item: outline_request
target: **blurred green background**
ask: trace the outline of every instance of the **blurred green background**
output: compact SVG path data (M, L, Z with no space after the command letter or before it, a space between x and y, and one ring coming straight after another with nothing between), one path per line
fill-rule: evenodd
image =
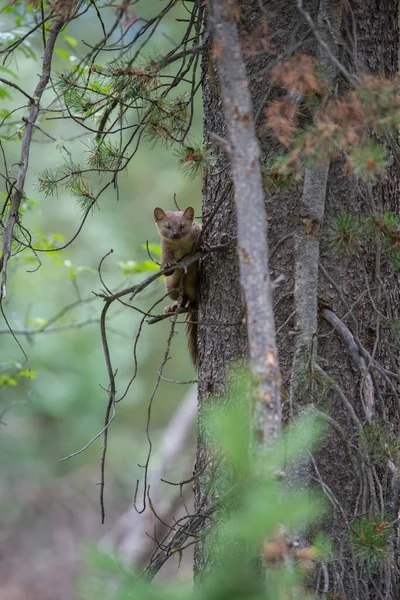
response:
M116 417L110 429L106 473L106 494L108 518L104 527L99 527L100 513L98 507L101 439L97 440L82 454L61 463L59 459L81 448L102 429L107 401L107 375L98 322L61 332L16 336L30 363L11 334L0 335L2 373L13 373L21 365L38 374L35 378L20 378L16 384L0 388L0 409L3 413L0 440L1 489L0 544L7 549L7 559L0 573L0 583L5 586L22 547L37 574L52 557L58 542L54 535L52 519L61 520L66 531L83 522L73 545L90 540L95 543L113 524L115 519L132 505L136 481L143 473L137 463L144 464L147 452L145 429L148 403L164 353L170 325L165 321L151 326L145 323L138 347L139 372L123 401L117 405ZM80 299L92 298L67 313L52 326L61 326L99 317L103 302L94 296L102 288L97 271L100 260L111 248L115 251L105 260L102 272L108 288L125 287L148 277L148 272L125 278L121 263L146 260L145 242L159 242L152 215L155 206L174 211L174 193L181 208L193 205L198 216L201 209L201 177L191 181L180 172L173 147L150 146L144 142L126 172L119 177L119 196L111 187L100 197L99 205L88 218L81 233L71 246L60 252L40 255L41 267L30 251L21 252L9 262L7 296L2 308L10 325L15 330L38 327L66 306ZM36 130L31 150L25 194L35 203L28 203L22 222L38 246L59 236L67 241L76 233L82 217L82 211L74 198L62 188L52 197L46 197L36 189L38 173L44 168L55 168L64 161L61 139L77 164L84 161L89 132L74 141L66 141L83 133L71 120L42 120L39 125L59 141L54 143ZM113 368L117 370L117 393L123 392L133 373L133 346L140 319L139 313L119 305L111 309L108 330ZM68 52L56 52L52 71L65 71L87 51L81 40L94 44L102 36L92 8L69 26L59 39L57 48ZM162 431L189 386L161 382L153 404L150 434L156 446ZM187 24L176 20L188 16L181 2L168 14L148 47L143 50L143 56L168 52L179 40ZM40 31L29 40L37 61L20 52L5 66L18 74L18 83L31 94L37 82L42 52ZM184 326L179 324L164 376L177 380L192 380L196 375L187 355ZM11 176L16 174L21 146L18 139L9 140L9 132L2 137ZM27 9L23 4L0 14L0 32L16 30L15 19ZM147 311L155 300L163 295L163 280L158 280L136 305ZM201 105L198 97L191 135L197 139L201 137ZM3 98L0 108L12 109L24 104L21 94L13 91L12 98ZM155 11L153 3L139 2L134 9L143 18ZM21 127L24 109L15 113L15 131ZM102 13L107 25L116 17L111 8ZM73 49L65 39L66 34L79 43ZM171 476L180 476L179 465L172 465ZM102 53L97 62L109 60L111 55ZM54 95L48 91L42 106ZM106 180L90 177L95 184ZM7 327L1 316L1 331ZM155 312L161 313L166 299Z

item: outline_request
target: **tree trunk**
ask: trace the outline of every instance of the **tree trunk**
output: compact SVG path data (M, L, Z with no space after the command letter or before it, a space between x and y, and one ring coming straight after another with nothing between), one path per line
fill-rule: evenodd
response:
M301 405L313 403L333 417L350 443L351 457L336 430L328 429L322 446L312 460L312 476L322 487L329 500L328 518L324 527L333 540L336 561L328 566L330 591L334 598L370 599L399 597L397 531L391 531L392 551L373 571L360 559L349 540L357 518L378 516L392 525L398 516L398 477L391 445L396 444L399 428L398 366L399 362L398 341L392 324L399 318L399 275L391 265L378 239L356 257L345 258L328 243L333 218L344 211L357 215L388 211L399 213L399 167L394 159L387 176L366 185L345 172L340 161L331 161L324 194L325 210L318 213L318 227L307 234L309 219L314 219L312 197L315 191L310 173L304 184L266 198L271 265L274 275L284 275L285 281L274 292L276 326L278 331L279 358L284 386L293 399L292 411L296 413ZM326 62L337 60L348 73L392 77L398 72L398 0L336 3L326 39L319 15L324 2L239 2L242 48L247 50L247 71L263 160L268 161L283 149L265 128L265 107L281 93L271 80L271 67L300 50L321 59L321 37L327 42L329 53L322 53ZM204 215L216 212L206 231L206 239L212 244L229 243L233 251L208 257L201 267L201 292L199 304L199 412L197 469L203 472L196 485L197 508L211 502L210 483L218 474L208 467L208 434L203 418L209 399L224 395L228 365L233 358L247 356L248 346L243 316L238 265L235 249L236 229L230 170L224 151L218 150L218 165L204 173ZM227 138L217 74L212 57L208 55L203 62L204 133L206 145L210 145L210 133ZM313 357L311 373L293 373L294 350L301 343ZM196 549L195 573L199 576L212 566L214 557L205 539ZM305 267L315 273L316 290L300 297L297 289ZM312 335L312 320L302 319L304 297L307 309L316 311L316 329ZM347 84L339 74L335 88L343 91ZM301 252L312 237L312 252ZM260 40L266 40L264 47L256 44Z
M232 180L227 157L221 148L218 154L218 162L214 170L220 174L215 175L213 170L206 169L203 188L203 207L205 238L210 244L226 244L229 248L228 252L214 254L202 262L200 270L200 295L198 303L198 351L199 355L198 386L198 439L195 471L202 473L195 481L196 512L204 512L212 505L213 491L218 489L218 475L210 464L209 443L209 432L207 426L207 409L210 401L215 402L217 397L223 401L226 390L226 380L232 360L247 356L248 346L244 316L241 297L239 265L236 249L237 230ZM216 68L206 52L202 67L205 84L203 88L204 132L206 147L211 147L210 133L214 133L226 138L226 130ZM206 535L195 547L194 571L195 579L203 577L212 566L215 558Z

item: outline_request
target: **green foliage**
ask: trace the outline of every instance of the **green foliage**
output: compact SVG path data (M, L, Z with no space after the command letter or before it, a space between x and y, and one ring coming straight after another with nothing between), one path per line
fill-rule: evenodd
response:
M59 233L51 233L46 235L40 232L37 235L39 239L39 243L38 246L43 250L53 250L57 247L61 245L65 241L65 237Z
M152 146L160 142L167 146L171 144L183 144L188 133L192 121L191 102L186 93L175 93L173 97L166 94L157 60L150 60L138 62L128 55L104 65L96 63L89 66L75 66L54 76L55 87L65 105L67 112L77 118L90 119L102 129L96 137L85 143L87 150L87 171L94 170L101 174L123 168L131 158L122 155L122 149L111 141L112 131L106 135L109 120L118 106L123 119L133 118L136 122L134 126L141 138L148 140ZM55 194L60 184L64 184L78 200L84 210L96 201L95 191L82 181L81 173L85 170L85 166L74 165L70 158L63 166L54 170L44 169L39 175L37 188L47 196ZM191 178L200 173L206 161L211 161L201 146L193 148L186 145L179 152L179 161L182 168ZM58 48L58 56L71 59L69 52ZM69 37L66 41L74 45Z
M187 131L190 124L189 119L189 101L185 93L176 95L172 98L166 96L160 84L160 75L156 61L133 65L131 57L125 57L123 61L115 61L104 66L100 65L92 65L91 69L76 67L67 72L59 73L56 78L56 88L62 96L69 111L74 115L102 119L108 101L119 103L125 112L130 109L141 114L141 123L142 135L153 144L160 141L166 143L180 142ZM107 148L100 148L103 153Z
M23 39L26 32L26 27L32 20L32 16L35 11L34 3L22 2L17 0L13 3L2 3L3 5L0 9L0 14L3 14L3 19L9 26L13 19L14 26L8 27L6 31L0 32L0 51L5 52L8 48L12 47L16 44L14 51L21 52L25 58L30 58L36 60L36 55L32 48L32 41L37 36L39 32ZM16 61L17 56L7 55L8 64L14 61ZM19 8L22 3L23 11Z
M273 160L268 162L264 160L261 161L261 173L264 185L269 192L272 193L289 189L295 185L301 177L302 173L298 173L291 168L288 155L279 156L278 154Z
M42 232L38 231L35 234L35 249L42 251L51 251L48 255L48 260L54 264L52 265L58 265L63 264L62 255L63 251L56 248L61 247L65 240L64 235L57 233L50 233L46 235ZM41 263L39 261L38 254L33 251L29 248L24 248L11 258L12 260L27 265L35 265L39 267Z
M380 240L384 254L389 262L396 268L400 268L400 216L390 211L383 213L377 213L370 215L353 215L344 211L332 218L329 233L329 244L347 256L358 257L364 248L370 249L376 246L378 239Z
M66 43L67 42L70 46L75 47L78 45L78 41L73 37L69 35L64 35L63 37Z
M356 556L359 560L365 562L370 569L378 569L388 557L390 550L391 527L388 521L383 520L381 516L377 515L376 516L356 518L352 521L350 527L350 538L353 545Z
M193 596L192 584L186 583L178 586L168 585L149 585L145 579L141 579L120 560L96 549L87 549L84 558L88 572L81 578L79 600L92 600L97 597L107 600L188 600Z
M177 157L178 163L183 173L193 180L197 175L202 173L205 166L209 166L214 164L210 151L206 151L202 143L199 144L187 145L180 147L175 150L175 156Z
M109 140L105 139L103 140L91 140L86 144L88 148L88 162L89 166L95 169L100 170L112 169L116 168L121 158L121 154L117 146L113 145Z
M366 446L369 455L375 464L379 464L388 459L389 459L397 463L397 457L400 450L400 445L393 431L390 430L387 424L382 421L375 421L364 426L359 442L361 447Z
M27 353L31 366L41 374L35 381L27 381L25 369L18 367L1 373L6 390L0 389L2 421L1 433L3 529L10 538L19 539L19 526L36 543L33 554L25 544L29 562L43 583L47 576L40 568L44 556L53 553L53 519L45 517L35 498L52 496L54 505L64 506L60 491L66 485L71 491L71 499L81 495L76 486L82 466L82 489L86 489L92 477L97 478L99 442L95 442L81 457L59 464L59 458L81 447L103 427L106 374L97 321L103 304L92 292L98 288L96 269L101 258L113 246L117 259L104 262L103 276L112 290L127 284L115 262L119 260L140 280L158 268L139 247L147 238L157 240L152 218L152 202L167 202L176 190L191 198L197 212L200 201L199 186L183 181L171 154L159 147L150 156L147 144L141 144L135 163L128 173L125 167L112 186L106 187L115 174L104 172L117 166L120 155L132 132L138 132L135 140L127 146L123 162L133 153L152 100L163 93L157 69L147 64L142 54L126 77L106 73L107 68L91 59L113 61L131 47L135 54L143 40L161 48L171 48L171 38L178 39L186 27L186 7L176 2L176 20L167 16L160 28L170 39L147 29L137 44L130 44L134 35L161 6L143 2L115 11L105 3L82 2L79 19L62 27L52 62L51 80L40 102L40 113L32 137L21 224L14 229L15 238L46 252L69 242L78 232L82 219L69 193L72 189L85 205L88 195L104 188L102 207L86 220L81 232L65 252L35 253L13 242L4 312L15 332L25 330L33 334L1 335L2 359L13 357L25 366L22 351ZM114 488L112 506L108 515L111 519L130 502L132 480L140 470L130 460L142 452L146 405L164 350L157 340L167 337L167 327L163 324L142 337L136 353L141 368L118 419L113 424L113 441L107 456L107 487ZM22 42L22 36L42 21L41 4L16 0L11 7L0 3L1 25L0 44L4 59L0 75L32 94L38 84L43 54L43 39L57 19L54 1L42 3L48 21ZM4 145L3 188L12 194L20 163L21 141L29 100L10 86L3 87L13 98L0 101L1 138ZM122 390L133 374L132 345L141 316L132 311L115 311L110 320L110 346L118 372L118 390ZM68 524L76 549L91 532L98 509L85 499ZM165 385L162 401L155 414L155 439L169 419L184 390ZM78 105L67 111L63 95L54 94L54 69L65 72L64 89L70 88L69 71L81 80L70 93ZM174 358L184 379L192 378L183 331L174 340ZM107 40L107 52L93 51L104 35L95 9L101 10L107 32L119 16L121 27ZM111 127L115 135L98 142L90 141L103 116L107 116L102 132ZM46 168L45 177L35 194L35 174ZM91 521L85 532L74 524L77 518ZM137 302L142 311L149 309L149 294ZM176 70L174 65L168 67L168 85L173 81ZM80 66L72 65L71 47L79 58ZM201 130L200 110L194 118L194 126ZM38 63L24 57L26 51L38 56ZM136 86L136 100L129 96L129 86ZM115 41L124 33L125 50ZM7 49L18 43L17 51L7 55ZM66 153L66 166L60 158L59 149ZM189 74L181 88L190 89ZM2 209L8 193L0 192ZM3 213L3 226L7 219L8 206ZM57 238L53 231L60 231L66 236ZM137 258L136 265L129 264L129 257ZM43 328L59 333L38 333ZM156 258L158 244L150 252ZM88 91L78 89L89 82ZM68 575L68 588L75 575ZM70 113L80 119L67 119ZM67 157L73 157L74 168Z
M54 51L57 56L65 60L70 61L72 57L71 53L67 50L60 48L55 48L55 50Z
M68 183L68 188L70 189L71 195L75 198L82 209L84 211L92 207L95 203L97 199L93 192L83 180L79 177L72 182Z
M44 169L39 175L37 181L37 190L44 193L46 197L53 195L57 188L58 181L57 176L54 172L49 169Z
M16 386L21 379L35 379L37 375L37 372L22 366L21 364L15 361L10 360L0 364L0 388L7 388L11 386Z
M74 164L72 160L66 160L64 164L53 170L49 169L45 169L39 174L36 186L38 191L43 192L46 197L53 196L58 189L58 185L61 183L70 191L71 195L75 197L82 209L85 210L93 206L97 199L94 194L85 181L82 171L79 165Z
M322 532L318 532L315 537L313 541L313 547L315 548L316 554L321 561L328 562L334 559L334 553L332 541L326 534Z
M370 140L369 142L362 144L351 149L348 156L348 162L355 174L365 181L375 180L378 175L383 173L387 167L389 162L389 157L387 148Z
M18 75L12 70L8 68L3 65L0 65L0 73L4 73L8 76L14 79L18 80Z
M31 326L35 331L40 331L47 324L47 320L39 317L35 317L37 318L31 318L27 320L27 324Z
M386 134L389 129L397 129L400 118L399 83L397 79L388 79L363 75L361 84L357 90L358 97L368 124L372 129L381 133Z
M305 403L320 402L327 399L328 393L335 385L334 380L315 369L315 359L306 351L295 363L293 377L296 393Z
M143 244L142 247L143 249L148 250L150 254L159 258L161 258L161 244L157 243L148 243L147 245Z
M38 201L30 198L25 197L22 202L20 208L20 214L24 214L33 210L39 205Z
M21 15L17 15L15 21L17 27L10 30L6 32L0 32L0 51L4 52L9 47L15 44L19 39L24 37L25 31L20 27L23 23L23 18ZM37 59L35 52L32 50L31 41L27 39L24 39L17 45L16 50L22 54L25 58L29 58L35 60ZM14 56L14 61L16 58Z
M63 95L63 99L66 105L68 110L72 115L89 117L92 113L92 109L96 104L97 100L91 99L89 91L84 88L79 88L71 85L66 74L61 74L56 89ZM61 81L66 87L60 85Z
M388 259L395 268L400 268L400 216L392 212L388 211L380 214L374 214L366 219L366 226L368 227L371 237L378 235L382 242L383 249Z
M123 278L131 277L139 273L154 272L159 271L159 265L158 265L149 259L138 262L133 260L125 262L117 262L122 271Z
M4 85L5 84L0 83L0 102L3 100L7 99L11 99L12 97L8 90Z
M282 177L292 176L294 181L298 180L307 168L323 160L345 158L345 168L364 181L372 181L384 173L389 164L389 154L386 147L376 141L376 133L386 135L391 131L396 135L400 116L399 80L368 76L361 76L357 85L339 96L332 94L333 90L328 89L323 77L319 76L319 70L314 58L301 53L272 68L272 80L276 83L288 93L269 103L265 113L266 119L265 126L286 149L272 171L279 182ZM293 101L292 93L295 88L302 98L300 105ZM313 115L312 122L305 115Z
M77 266L73 264L70 260L65 260L63 265L67 268L68 272L69 279L74 280L76 280L79 274L83 272L88 272L95 273L95 270L88 267L82 266Z
M362 248L361 244L363 232L362 226L359 217L344 211L332 218L329 234L329 242L330 246L335 248L339 251L349 256L358 256Z
M151 100L148 115L148 120L144 132L145 138L149 140L153 147L158 141L166 144L179 141L179 139L189 126L189 118L188 103L185 95L181 95L174 98L159 97Z
M102 72L101 66L96 67L96 71L102 75L105 81L109 81L110 89L120 96L123 101L129 103L134 103L135 108L141 108L139 103L153 98L156 91L160 86L160 74L158 69L156 63L150 61L133 63L132 57L128 56L123 61L118 59L112 63L107 64Z
M220 406L210 403L206 416L214 462L218 463L224 482L219 479L213 483L213 500L215 507L212 527L206 532L216 560L212 570L206 574L198 591L199 598L206 600L229 600L233 597L245 600L284 600L294 594L303 600L311 597L302 586L304 573L313 569L314 561L330 559L332 551L328 540L322 535L317 536L314 545L297 554L286 540L290 527L304 527L321 514L321 504L315 496L286 488L275 475L305 456L321 434L321 430L316 421L308 417L300 419L275 445L258 454L249 451L250 406L253 390L248 377L240 373L233 380L232 393ZM82 600L88 600L100 594L104 600L162 600L172 598L192 599L192 586L169 584L160 586L147 584L145 578L139 579L120 561L98 552L91 552L86 559L86 570L82 574ZM277 540L284 545L284 552L277 550ZM260 561L264 561L265 577L260 568ZM234 472L233 486L226 486Z
M2 124L11 116L11 112L10 111L6 109L2 109L1 111L0 109L0 119L2 120Z

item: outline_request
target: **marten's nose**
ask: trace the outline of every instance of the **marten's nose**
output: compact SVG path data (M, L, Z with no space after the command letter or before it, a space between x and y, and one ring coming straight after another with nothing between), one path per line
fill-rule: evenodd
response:
M172 238L175 239L179 239L181 237L179 232L173 232L172 234Z

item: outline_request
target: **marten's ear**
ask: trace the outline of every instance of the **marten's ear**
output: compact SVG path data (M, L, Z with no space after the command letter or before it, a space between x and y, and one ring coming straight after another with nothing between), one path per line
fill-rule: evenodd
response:
M158 207L154 209L154 217L156 221L158 221L164 219L166 216L165 212L160 208L159 209Z
M183 216L189 220L193 220L194 218L194 210L191 206L187 207L183 214Z

